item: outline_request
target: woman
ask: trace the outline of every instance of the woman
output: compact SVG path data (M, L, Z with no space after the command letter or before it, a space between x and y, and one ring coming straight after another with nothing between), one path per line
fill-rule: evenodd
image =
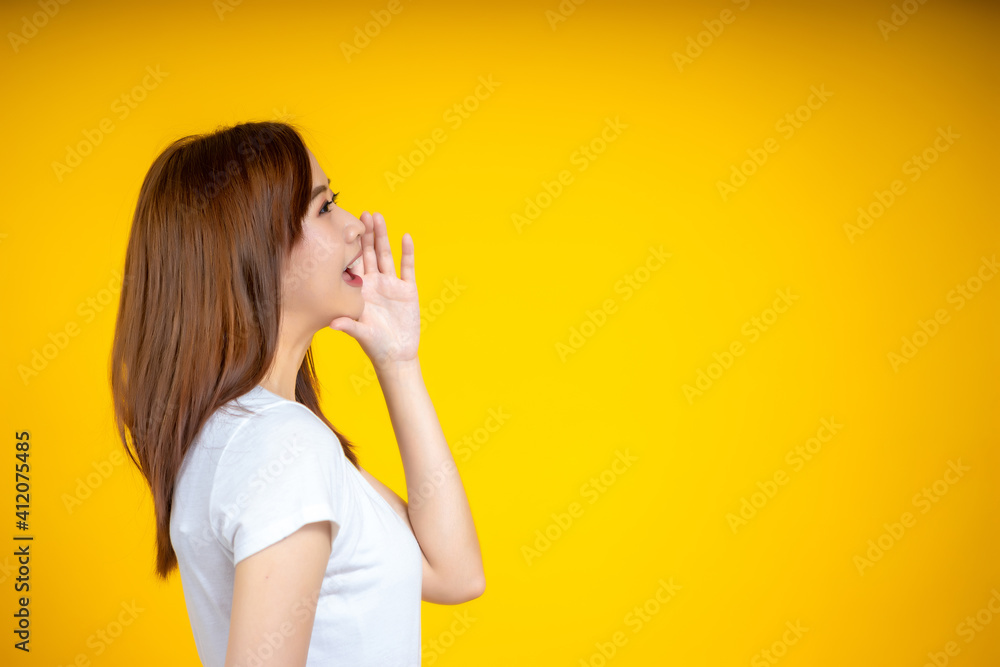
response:
M199 656L206 667L313 665L387 666L420 664L420 600L453 605L481 596L485 581L478 539L461 480L422 379L417 352L420 320L412 237L403 235L400 278L396 273L383 217L363 212L360 220L337 206L326 175L296 129L285 123L246 123L175 141L155 160L142 185L129 239L111 363L116 426L124 447L151 487L156 521L156 575L163 580L177 566ZM360 466L351 443L323 416L311 350L312 335L328 326L355 338L372 362L384 394L404 467L409 505Z

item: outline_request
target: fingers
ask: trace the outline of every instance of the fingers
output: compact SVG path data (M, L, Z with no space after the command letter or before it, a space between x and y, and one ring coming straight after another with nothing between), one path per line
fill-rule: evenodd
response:
M401 243L402 248L401 267L401 279L407 282L415 283L414 244L410 233L405 233L402 238Z
M373 217L374 227L374 250L378 265L379 272L389 274L395 276L395 266L388 237L386 224L383 216L379 213L375 212Z
M360 218L366 228L362 236L362 246L363 268L364 272L374 271L376 267L374 223L372 216L368 211L363 211Z
M331 330L344 332L353 337L357 332L356 322L346 317L339 317L332 320L328 326Z
M387 232L387 227L384 217L378 212L371 214L367 211L363 211L360 218L365 226L365 231L362 237L362 253L365 272L373 270L395 276L395 264ZM414 250L412 237L407 233L402 237L401 279L415 284L415 273Z

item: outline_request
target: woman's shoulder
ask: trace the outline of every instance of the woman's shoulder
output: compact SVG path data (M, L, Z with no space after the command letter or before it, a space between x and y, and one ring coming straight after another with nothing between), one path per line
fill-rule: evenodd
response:
M221 406L212 417L223 419L233 428L243 428L245 423L252 423L257 426L264 426L274 423L318 424L324 427L326 426L308 406L272 393L258 384L253 389Z
M229 414L233 414L223 448L223 455L231 459L236 456L242 457L254 453L267 457L279 455L288 450L298 453L311 450L326 450L334 446L340 451L340 443L335 433L306 405L272 394L258 386L229 405Z

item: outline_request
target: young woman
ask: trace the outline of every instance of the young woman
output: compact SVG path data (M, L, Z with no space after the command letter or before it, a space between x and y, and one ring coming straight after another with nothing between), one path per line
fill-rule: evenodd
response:
M422 378L418 357L419 311L412 237L404 233L398 278L382 215L363 212L360 219L338 207L329 180L297 130L287 123L243 123L175 141L155 160L142 185L129 238L110 369L116 426L124 447L151 487L156 521L156 575L163 580L177 566L199 656L204 666L407 666L420 664L420 601L457 605L482 595L485 584L480 548L465 491ZM404 468L409 505L360 466L351 444L322 413L311 349L313 334L327 327L351 335L370 358L383 392Z

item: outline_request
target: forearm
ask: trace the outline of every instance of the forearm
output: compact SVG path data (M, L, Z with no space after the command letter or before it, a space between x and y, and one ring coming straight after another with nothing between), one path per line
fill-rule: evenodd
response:
M405 474L408 499L408 515L416 538L431 568L438 574L462 586L475 584L484 578L480 547L466 493L424 381L418 359L410 361L376 369L400 452Z

